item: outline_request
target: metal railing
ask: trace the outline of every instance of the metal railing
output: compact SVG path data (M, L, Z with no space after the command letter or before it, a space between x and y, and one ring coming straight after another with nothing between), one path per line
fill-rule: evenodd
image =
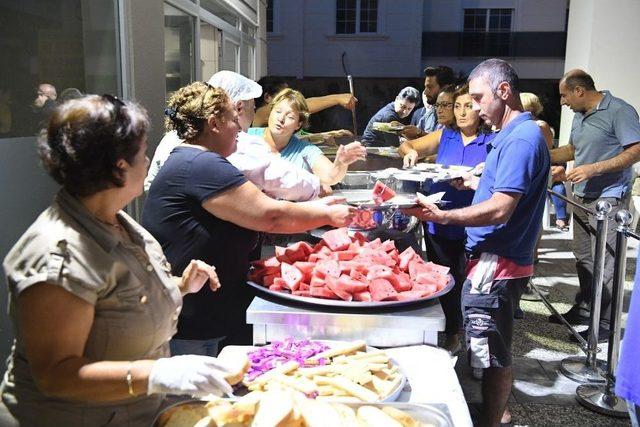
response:
M615 373L619 356L621 333L621 319L626 271L627 238L633 238L640 241L640 236L628 228L632 221L632 215L626 210L621 210L616 213L614 218L610 218L611 206L607 201L598 201L595 212L558 193L548 190L549 193L564 200L573 206L596 218L596 230L585 230L596 237L591 305L588 334L588 339L584 340L573 327L551 304L535 284L531 283L532 287L538 294L545 305L570 331L580 344L586 356L571 356L562 361L560 370L568 377L582 383L576 390L577 400L587 408L603 414L621 417L628 417L626 402L615 395ZM609 337L607 351L607 362L597 358L600 315L606 248L607 222L612 219L616 221L616 242L614 252L614 268Z

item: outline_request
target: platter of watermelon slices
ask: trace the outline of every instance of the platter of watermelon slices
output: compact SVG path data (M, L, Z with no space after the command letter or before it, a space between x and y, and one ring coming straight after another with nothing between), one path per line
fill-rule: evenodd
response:
M402 252L398 251L393 240L382 241L378 238L369 242L363 234L356 232L350 237L346 227L325 232L319 242L314 246L302 240L287 247L276 247L275 256L255 261L250 271L248 284L262 294L286 303L288 301L319 306L343 307L363 309L387 307L402 307L424 303L449 292L454 283L448 267L424 261L411 247Z

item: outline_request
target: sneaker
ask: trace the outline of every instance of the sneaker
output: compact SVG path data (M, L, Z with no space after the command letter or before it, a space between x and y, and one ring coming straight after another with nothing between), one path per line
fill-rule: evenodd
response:
M579 307L573 306L572 308L562 315L566 321L573 325L589 325L589 316L584 316L579 313ZM547 318L550 323L563 324L563 323L554 313Z
M514 319L522 319L524 318L524 314L523 310L519 307L517 307L514 312Z
M607 328L601 325L598 332L598 344L608 342L610 330ZM589 329L585 330L577 333L583 338L588 341ZM570 334L570 340L577 343L578 341L573 334Z

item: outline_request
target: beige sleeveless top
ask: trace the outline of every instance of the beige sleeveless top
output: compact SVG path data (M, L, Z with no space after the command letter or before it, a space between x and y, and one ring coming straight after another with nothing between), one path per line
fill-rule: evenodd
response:
M155 359L169 355L168 342L175 332L182 301L179 290L171 278L170 268L157 241L139 225L123 212L118 213L119 219L131 237L131 242L125 242L111 232L110 227L96 220L78 201L62 189L48 209L43 212L19 240L6 257L3 264L10 293L9 312L14 324L15 340L7 371L2 384L2 400L15 419L23 426L150 426L163 396L142 396L113 403L77 403L46 397L36 387L26 358L15 308L18 295L30 286L42 282L56 285L95 306L95 316L83 355L92 360L124 360Z

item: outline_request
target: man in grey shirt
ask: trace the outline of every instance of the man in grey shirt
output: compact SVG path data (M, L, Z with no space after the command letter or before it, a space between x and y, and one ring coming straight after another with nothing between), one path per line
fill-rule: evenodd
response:
M582 70L574 69L564 75L559 84L561 103L575 111L569 145L552 151L552 164L558 164L575 159L574 168L566 174L566 179L574 184L573 191L578 202L594 211L597 200L608 200L613 207L612 215L619 210L628 208L631 185L631 166L640 159L640 125L638 113L631 105L605 91L597 91L591 76ZM590 236L588 229L595 226L595 219L578 209L574 211L574 232L573 247L580 287L573 306L564 316L572 324L587 323L590 310L591 292L594 261L592 255L594 251L595 237ZM610 249L606 251L599 341L604 341L608 336L614 257ZM615 221L609 221L607 246L615 248ZM555 316L551 316L549 321L560 322Z

